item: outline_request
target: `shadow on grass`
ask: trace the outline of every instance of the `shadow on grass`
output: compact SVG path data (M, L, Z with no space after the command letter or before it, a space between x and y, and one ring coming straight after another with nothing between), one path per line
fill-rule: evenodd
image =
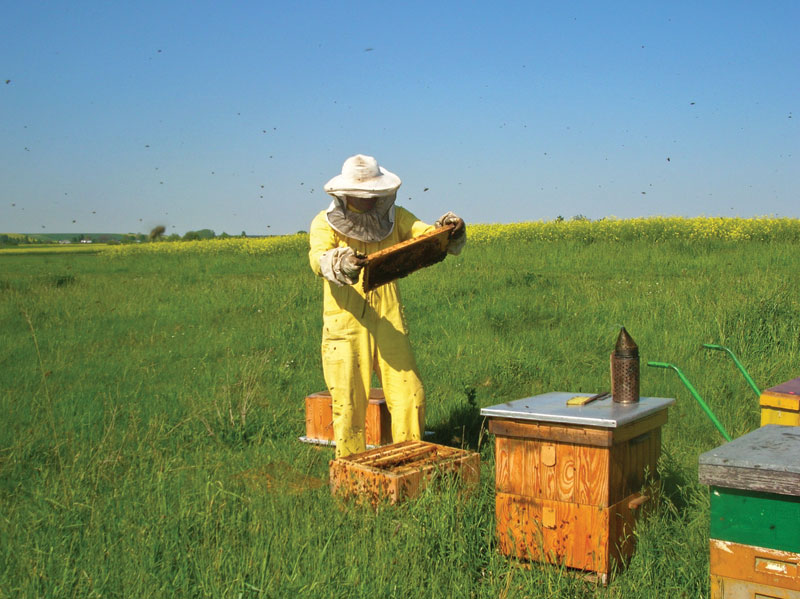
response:
M667 449L662 448L662 457L659 466L659 475L661 488L662 498L669 501L678 513L685 511L691 504L688 494L688 490L696 487L697 483L687 470L681 467L675 458L671 455Z
M477 404L475 387L465 387L464 392L464 397L450 413L447 421L428 428L434 432L432 440L437 443L469 449L474 451L478 451L483 423L483 418L480 414L480 410Z

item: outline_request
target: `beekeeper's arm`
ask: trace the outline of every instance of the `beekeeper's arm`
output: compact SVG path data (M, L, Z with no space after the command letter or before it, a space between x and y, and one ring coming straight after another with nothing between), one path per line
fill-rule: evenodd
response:
M366 263L366 260L357 256L351 247L339 247L333 231L326 221L324 211L312 221L309 237L309 261L312 269L316 275L321 276L339 286L356 284L360 271Z

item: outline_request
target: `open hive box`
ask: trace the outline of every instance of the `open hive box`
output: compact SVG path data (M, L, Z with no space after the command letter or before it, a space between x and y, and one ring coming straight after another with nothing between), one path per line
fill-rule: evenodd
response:
M387 499L392 504L418 495L423 488L437 478L444 476L456 476L466 485L478 484L479 479L480 457L477 453L422 441L407 441L336 459L330 462L330 482L332 493L347 497L355 497L374 504Z

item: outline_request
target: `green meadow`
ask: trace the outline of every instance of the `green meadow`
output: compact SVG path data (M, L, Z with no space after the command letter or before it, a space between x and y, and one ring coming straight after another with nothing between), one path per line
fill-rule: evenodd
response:
M523 236L490 235L471 240L462 254L400 281L412 342L428 396L428 426L434 441L481 452L481 486L465 497L455 483L442 485L405 504L368 509L332 498L327 485L332 450L304 444L304 395L324 389L320 356L322 283L308 267L305 237L300 234L271 252L0 252L0 598L21 597L255 597L668 598L708 596L709 490L697 482L697 456L724 441L673 371L645 367L647 360L679 365L734 438L759 426L759 401L726 355L701 348L704 342L731 347L762 389L800 376L800 296L797 291L800 242L781 240L668 240L527 239ZM494 534L494 447L479 408L554 390L593 393L609 388L608 356L622 324L639 344L642 361L641 394L676 398L663 431L659 500L637 529L637 552L606 588L554 566L526 565L499 554Z

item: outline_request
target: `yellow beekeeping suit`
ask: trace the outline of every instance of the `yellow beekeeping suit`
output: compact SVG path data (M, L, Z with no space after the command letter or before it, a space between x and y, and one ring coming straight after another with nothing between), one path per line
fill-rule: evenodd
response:
M336 458L365 450L365 419L373 369L378 375L392 419L392 437L394 442L420 439L424 429L425 395L409 341L398 290L394 281L364 294L360 277L357 284L339 286L324 278L322 353L324 377L332 398L334 440L336 444ZM433 230L433 226L424 223L406 210L397 205L394 216L394 226L390 234L380 242L370 243L349 237L333 229L328 223L325 211L320 212L311 223L309 261L316 275L321 275L320 256L327 251L339 247L349 247L364 254L369 254Z

